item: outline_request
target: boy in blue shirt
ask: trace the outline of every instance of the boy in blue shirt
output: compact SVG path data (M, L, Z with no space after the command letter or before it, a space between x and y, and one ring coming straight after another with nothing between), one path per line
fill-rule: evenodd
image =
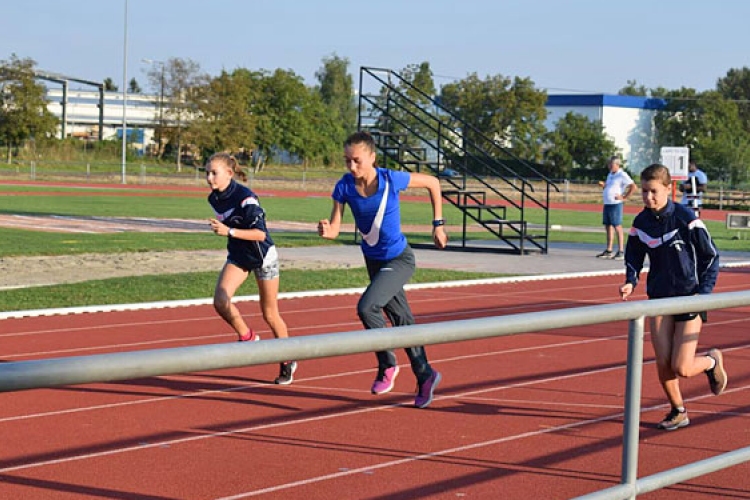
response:
M707 185L708 181L707 175L697 167L695 160L689 160L689 168L688 179L679 186L680 190L683 193L681 203L692 208L696 215L699 216L702 205L702 197Z

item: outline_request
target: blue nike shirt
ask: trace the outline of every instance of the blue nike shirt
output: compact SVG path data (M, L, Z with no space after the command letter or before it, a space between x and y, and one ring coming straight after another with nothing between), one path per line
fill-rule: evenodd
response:
M399 193L407 188L410 181L410 173L381 168L376 168L378 179L378 191L372 196L364 197L357 191L354 177L349 173L345 174L335 185L332 196L335 201L342 204L349 204L358 228L363 237L361 248L364 256L370 259L385 261L390 260L400 255L407 246L407 241L401 230L400 206Z

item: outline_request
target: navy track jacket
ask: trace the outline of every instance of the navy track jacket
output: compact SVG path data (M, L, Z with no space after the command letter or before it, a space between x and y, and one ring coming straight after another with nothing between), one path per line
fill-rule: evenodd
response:
M651 209L645 209L637 215L630 230L625 253L626 273L626 283L631 283L635 288L646 254L649 259L650 269L648 274L646 290L648 297L653 299L711 293L717 280L719 269L719 257L718 252L704 223L696 217L691 209L668 200L668 204L660 214L655 214Z
M266 233L265 241L252 241L236 239L229 237L227 242L228 258L247 271L263 267L265 257L274 246L266 225L265 212L261 207L257 197L249 188L233 180L224 192L212 191L208 198L218 220L222 222L230 228L243 229L259 229Z

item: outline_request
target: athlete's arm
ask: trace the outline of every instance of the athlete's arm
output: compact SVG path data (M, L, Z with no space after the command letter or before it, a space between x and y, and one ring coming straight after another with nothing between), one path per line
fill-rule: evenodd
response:
M229 236L229 231L232 230L232 238L237 239L252 241L264 241L266 237L266 233L262 230L258 229L242 229L236 228L232 229L216 219L213 218L208 220L212 230L216 235L227 237Z
M418 173L411 173L408 188L425 188L428 190L433 211L433 221L443 221L442 208L442 200L440 183L437 177ZM448 242L448 238L443 225L433 226L433 240L437 248L445 248Z
M330 219L320 220L318 226L318 232L320 236L326 239L334 239L339 235L341 222L343 215L344 205L334 200Z

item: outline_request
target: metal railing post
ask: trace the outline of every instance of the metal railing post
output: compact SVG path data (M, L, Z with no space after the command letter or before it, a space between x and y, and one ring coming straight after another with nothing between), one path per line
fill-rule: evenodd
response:
M630 498L635 499L638 463L638 453L641 397L643 366L644 325L645 321L644 315L629 321L627 362L623 442L621 483L630 486L633 492Z

